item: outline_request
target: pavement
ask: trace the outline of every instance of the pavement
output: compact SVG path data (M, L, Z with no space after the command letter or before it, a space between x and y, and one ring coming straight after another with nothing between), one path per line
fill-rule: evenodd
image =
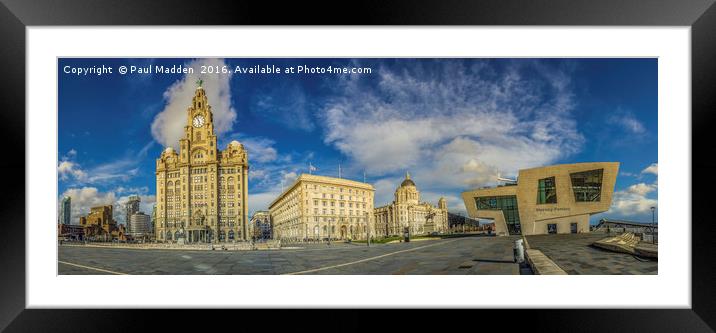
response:
M512 244L517 237L474 236L404 243L364 245L337 243L328 246L324 244L295 244L290 249L253 251L213 251L107 248L72 246L58 246L58 273L63 274L134 274L143 275L244 274L249 275L302 274L353 275L387 275L396 274L439 275L456 275L487 274L506 275L531 274L530 270L513 262Z
M635 257L629 254L608 251L591 246L592 243L608 236L606 233L596 233L537 235L525 236L531 248L539 250L570 275L637 275L658 274L658 261Z

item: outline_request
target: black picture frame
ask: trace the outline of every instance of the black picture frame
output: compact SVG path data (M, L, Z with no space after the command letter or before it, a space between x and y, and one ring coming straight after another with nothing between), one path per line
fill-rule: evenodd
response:
M41 331L63 332L102 331L123 331L139 328L142 318L162 322L162 331L197 328L206 329L225 322L216 318L240 320L236 312L221 310L216 313L186 313L190 310L159 311L121 310L29 310L25 305L25 221L25 179L33 176L26 173L25 153L25 47L27 26L148 25L291 25L297 24L442 25L657 26L691 26L692 86L692 174L698 185L694 186L690 175L683 175L683 181L692 183L692 207L683 207L691 211L692 253L692 309L506 310L479 310L466 315L473 320L501 320L504 326L522 326L539 331L665 331L712 332L716 325L716 275L713 262L716 224L709 219L710 201L709 190L716 185L711 173L716 169L716 163L710 157L716 153L716 144L710 127L716 122L716 7L713 0L690 1L676 0L578 0L539 1L497 0L473 2L451 0L378 2L374 1L341 5L337 2L290 2L283 5L268 1L150 1L76 0L55 1L0 0L0 64L4 76L0 83L0 121L5 139L5 158L0 159L0 169L6 174L23 174L24 178L15 177L12 191L0 191L1 216L0 267L3 282L0 286L0 328L10 332ZM351 312L337 315L321 313L322 322L306 324L312 326L343 328L375 315ZM262 320L271 321L271 328L295 324L290 321L273 320L275 312ZM455 318L455 314L443 311L430 316ZM240 316L256 316L255 312L243 311ZM436 324L414 321L423 328ZM394 322L397 328L405 327L402 319ZM182 320L190 316L205 319L193 321ZM520 320L494 319L506 315ZM649 290L636 290L634 296ZM441 321L460 325L459 321Z

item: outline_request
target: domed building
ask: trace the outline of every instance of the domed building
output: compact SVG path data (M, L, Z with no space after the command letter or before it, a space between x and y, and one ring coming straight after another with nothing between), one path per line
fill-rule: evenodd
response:
M376 234L380 237L394 236L403 234L405 230L409 230L411 235L417 235L447 231L448 227L448 221L447 204L444 197L440 197L437 208L429 203L420 201L420 193L414 181L410 178L410 174L407 172L405 178L395 192L393 202L385 206L375 208L374 213Z
M166 148L156 162L157 193L155 233L157 241L198 243L196 242L229 242L247 239L248 233L247 187L248 173L248 158L246 148L237 141L231 141L224 150L218 149L213 123L213 114L204 90L199 83L187 113L187 121L184 127L184 135L179 142L179 152L171 147Z

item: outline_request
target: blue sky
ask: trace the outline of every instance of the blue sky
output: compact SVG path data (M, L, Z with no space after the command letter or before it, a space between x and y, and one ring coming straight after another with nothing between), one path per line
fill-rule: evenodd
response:
M376 206L388 203L406 171L410 172L425 200L435 203L440 196L446 196L451 212L466 212L459 193L468 189L495 184L496 176L514 177L519 169L551 164L597 161L621 161L612 210L593 217L593 221L605 216L640 221L651 221L650 207L657 204L657 59L60 59L58 69L59 96L58 197L66 195L73 197L73 224L79 214L86 214L91 205L123 203L130 194L142 196L142 210L150 214L155 198L155 160L166 145L177 146L197 78L202 78L212 107L221 149L232 140L239 140L248 148L250 165L249 212L262 209L310 163L318 168L317 174L336 176L341 163L344 178L365 179L376 187ZM282 68L303 65L371 68L369 74L199 74L202 65L234 68L272 65ZM120 66L190 66L196 69L195 74L119 74L116 69ZM115 69L111 75L78 75L64 73L64 67L91 67L104 65Z

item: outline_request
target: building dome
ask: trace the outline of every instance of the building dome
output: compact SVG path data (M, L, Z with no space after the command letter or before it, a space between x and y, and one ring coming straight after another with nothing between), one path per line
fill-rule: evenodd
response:
M167 147L164 151L164 153L170 154L174 153L174 149L171 147Z
M409 173L406 173L406 177L404 181L400 184L401 187L412 186L416 187L416 185L410 178L410 177Z

